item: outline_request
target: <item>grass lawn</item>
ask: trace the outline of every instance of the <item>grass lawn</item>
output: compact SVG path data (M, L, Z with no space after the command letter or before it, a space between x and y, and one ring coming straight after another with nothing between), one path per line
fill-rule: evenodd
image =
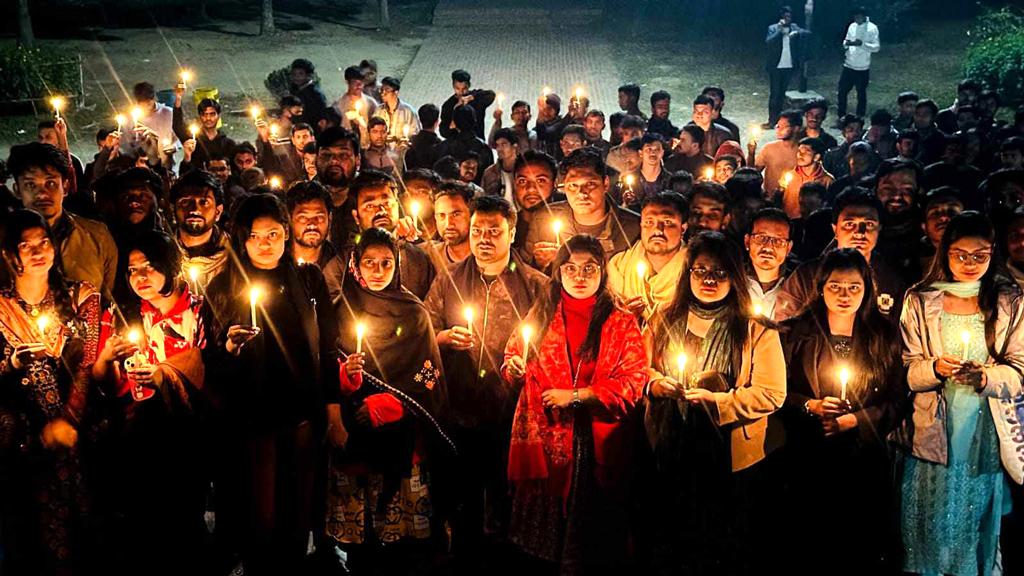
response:
M664 89L674 96L672 119L678 126L689 118L689 104L705 85L716 84L725 89L727 98L724 114L743 128L754 122L759 124L767 120L768 79L764 66L765 59L763 37L733 42L666 33L648 33L634 41L615 44L612 48L622 78L637 82L642 88L641 108L646 111L646 100L654 90ZM908 41L898 44L885 44L885 30L881 31L882 49L872 60L871 81L868 90L868 114L881 106L895 111L897 93L913 89L924 97L932 97L944 108L955 96L955 86L961 75L962 62L968 40L962 23L942 22L922 22ZM824 96L832 104L830 126L835 117L835 90L842 64L842 52L838 49L827 51L823 49L809 65L808 88ZM850 112L855 111L856 92L850 94ZM796 89L796 78L789 89Z

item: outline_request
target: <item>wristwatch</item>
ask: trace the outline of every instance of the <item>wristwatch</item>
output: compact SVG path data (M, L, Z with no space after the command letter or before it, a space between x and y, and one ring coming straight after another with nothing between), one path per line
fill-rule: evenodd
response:
M574 387L572 395L572 408L576 408L580 406L581 402L578 389Z

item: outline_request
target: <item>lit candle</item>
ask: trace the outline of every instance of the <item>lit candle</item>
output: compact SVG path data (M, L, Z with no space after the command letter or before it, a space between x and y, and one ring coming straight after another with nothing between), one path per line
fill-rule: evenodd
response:
M563 221L557 219L552 222L552 230L553 230L556 242L556 246L560 248L560 233L563 226Z
M463 314L467 324L467 329L471 332L473 331L473 327L474 311L472 307L466 307L463 312Z
M499 92L496 96L497 107L498 111L503 109L503 103L505 98L504 94Z
M532 327L529 325L523 325L521 328L521 334L523 341L523 359L524 365L527 361L530 343L532 337L533 331Z
M271 138L276 140L279 134L280 130L280 126L275 122L271 123L269 129Z
M710 181L714 179L715 172L713 167L708 167L704 169L703 174L705 180Z
M575 88L574 95L575 99L579 102L581 101L585 94L583 87L579 86Z
M421 206L420 202L416 200L411 200L409 207L410 213L414 220L418 221L421 210Z
M361 322L356 324L356 334L357 338L356 347L356 353L358 354L362 353L362 346L363 340L365 336L366 330L366 325Z
M551 88L545 85L542 89L542 97L547 97L551 92Z
M262 292L260 288L255 286L250 288L249 295L251 314L251 326L255 329L257 326L257 314L256 316L257 305L262 295Z
M794 175L792 171L787 171L782 178L782 184L783 188L788 188L794 178Z
M269 184L272 189L280 189L282 184L280 177L276 176L272 176L269 180Z
M647 279L647 274L648 268L646 263L642 261L638 261L636 265L636 271L638 279L642 283L646 283Z
M198 125L194 123L192 123L189 127L189 131L193 140L196 140L200 129Z
M200 274L200 270L198 266L194 265L190 265L188 268L188 274L191 281L194 287L198 288L198 279Z
M262 113L261 106L253 104L255 105L250 106L249 112L252 117L254 121L258 121Z
M756 302L753 306L753 314L755 317L759 317L763 315L764 312L762 304Z
M46 330L50 323L50 317L46 314L41 314L36 320L36 324L41 334L45 335Z
M967 363L969 355L969 347L971 338L970 331L964 330L961 334L961 341L963 342L962 361Z
M676 357L677 377L677 381L683 384L688 388L688 385L685 381L685 370L688 358L684 352L680 352Z
M127 338L128 342L132 344L138 344L141 338L141 335L139 330L133 328L128 331Z
M839 372L839 376L841 388L840 393L840 400L845 401L847 397L847 388L850 376L850 370L846 367L842 367Z
M360 99L355 101L354 106L354 111L361 115L362 108L363 106L363 102L361 98Z
M133 127L138 127L139 122L143 115L143 111L140 107L136 106L131 109L130 113L133 123Z
M407 123L406 125L404 125L402 129L403 135L403 139L407 140L409 139L410 131L410 127Z
M66 103L64 98L60 96L55 96L50 99L50 103L54 110L55 115L56 119L60 119L60 113Z
M625 177L625 183L628 190L632 191L635 181L635 176L632 174L627 174Z
M762 128L756 124L751 124L750 129L750 140L756 143L763 132Z
M120 133L122 132L122 128L126 121L126 118L124 114L118 114L114 117L117 124L117 132Z
M182 69L180 72L180 77L183 89L187 90L188 81L189 83L192 79L192 75L190 71L186 69Z

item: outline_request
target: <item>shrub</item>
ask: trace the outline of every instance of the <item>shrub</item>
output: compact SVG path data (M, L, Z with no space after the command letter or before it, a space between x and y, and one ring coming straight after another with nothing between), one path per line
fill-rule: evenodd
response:
M82 93L80 70L80 64L76 56L70 56L66 53L43 48L12 47L0 48L0 102L6 102L47 98L52 94L77 95Z
M968 33L972 39L966 54L964 68L965 76L979 80L990 88L999 92L1005 101L1012 103L1024 102L1024 14L1015 9L1004 8L981 15L977 23Z
M274 97L275 101L279 101L284 96L290 94L290 67L284 67L271 72L264 81L264 86ZM319 79L315 72L313 78L314 85L319 85Z

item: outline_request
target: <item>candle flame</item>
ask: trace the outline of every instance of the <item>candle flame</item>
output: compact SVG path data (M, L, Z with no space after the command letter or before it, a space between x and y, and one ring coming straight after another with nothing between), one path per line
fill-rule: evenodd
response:
M127 339L130 343L135 344L139 343L141 338L141 334L139 330L134 328L129 331L127 335Z
M364 339L366 331L366 326L364 322L359 322L356 326L356 331L357 339L361 340Z
M412 200L409 205L409 209L410 213L414 219L418 219L421 212L421 206L420 202L416 200Z
M136 106L131 109L130 113L131 119L132 117L133 122L138 122L143 115L143 111L141 107Z
M188 269L188 273L189 277L193 283L197 281L200 273L199 267L195 265L191 265Z
M249 289L249 299L252 306L256 305L262 297L262 290L258 287L254 286Z
M846 367L841 367L839 374L841 385L845 387L848 383L850 378L850 370Z
M971 335L969 331L965 330L961 333L961 340L965 346L969 345L971 339Z
M761 304L757 303L755 303L753 309L753 313L755 317L759 317L763 315L763 308Z
M47 314L43 314L36 319L36 323L38 328L41 333L45 333L46 330L50 323L50 318Z
M576 87L574 92L576 100L577 99L578 100L582 99L585 93L582 87L578 86L579 87Z
M552 228L557 238L560 233L563 227L563 222L557 219L552 222Z
M532 337L533 333L533 327L525 323L521 328L521 332L522 338L524 342L524 347L527 347Z
M272 176L269 180L269 184L272 189L277 189L281 188L282 182L279 176Z
M755 124L751 124L750 129L751 136L755 139L762 135L763 129L759 125Z
M278 136L280 129L279 125L275 122L276 123L271 123L270 128L269 127L271 136L276 138Z
M59 113L64 107L66 103L65 99L60 96L55 96L50 99L50 103L54 110Z
M640 280L643 281L646 279L647 273L647 264L642 261L637 262L636 269L637 275Z
M715 174L714 168L710 167L704 169L704 176L705 180L709 180L709 181L713 179Z
M354 104L354 110L357 112L361 112L363 106L363 102L361 98L360 100L356 100Z
M625 182L627 186L631 188L634 184L635 182L635 176L631 174L627 174L625 177Z
M126 116L123 114L118 114L115 116L115 120L118 126L119 131L123 125L126 121Z
M403 132L403 137L408 138L410 133L410 127L409 125L405 125L402 130Z
M262 108L258 105L251 105L249 111L249 112L253 119L255 120L259 118L262 112Z
M189 125L189 130L191 134L193 139L195 139L199 131L200 130L198 125L194 123L193 123Z
M463 312L464 317L467 323L467 325L471 325L473 321L474 317L474 311L472 307L466 307Z
M542 96L544 97L548 96L551 92L551 88L545 85L542 89Z
M784 174L783 179L784 182L787 187L792 181L794 177L794 176L793 172L789 171Z
M680 374L678 375L682 376L688 359L685 353L679 353L676 358L677 368Z
M180 72L180 78L183 83L189 83L192 79L192 74L190 70L186 69L182 69Z

